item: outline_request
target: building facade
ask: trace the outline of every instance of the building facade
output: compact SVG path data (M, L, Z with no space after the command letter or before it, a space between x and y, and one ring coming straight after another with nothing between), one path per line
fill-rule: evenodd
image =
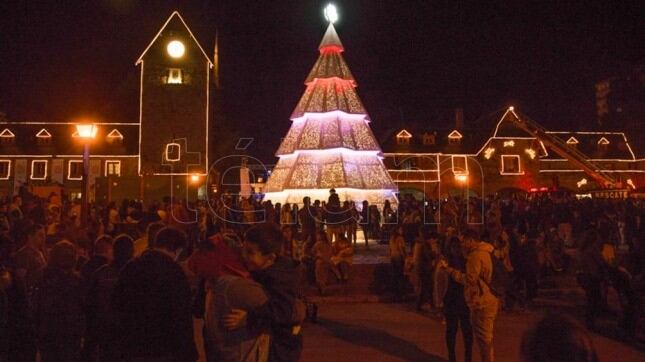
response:
M454 127L440 130L406 129L397 130L382 142L384 150L385 162L389 172L403 194L409 193L419 197L437 198L449 195L474 195L481 196L502 192L531 192L564 189L581 195L599 189L621 189L633 191L645 185L645 158L635 150L623 132L548 131L512 107L495 115L497 122L488 130L464 128L462 119L458 111Z
M179 13L174 11L136 62L140 70L140 120L127 123L81 121L77 122L0 122L0 195L16 194L21 187L28 187L30 191L45 197L52 191L57 192L62 188L70 198L79 197L82 188L83 170L83 142L76 131L76 123L89 122L98 126L98 132L90 144L89 176L90 200L119 200L123 198L151 199L174 195L196 197L198 190L204 192L208 166L210 82L212 63Z

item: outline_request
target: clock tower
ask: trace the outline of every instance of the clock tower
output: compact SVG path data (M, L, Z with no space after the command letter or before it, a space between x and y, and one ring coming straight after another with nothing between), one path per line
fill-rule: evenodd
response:
M208 171L209 111L209 80L212 63L180 14L174 11L136 62L140 69L140 114L139 159L138 171L139 175L152 176L206 175Z

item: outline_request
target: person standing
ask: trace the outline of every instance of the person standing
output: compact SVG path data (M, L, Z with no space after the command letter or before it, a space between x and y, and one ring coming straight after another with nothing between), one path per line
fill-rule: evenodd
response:
M446 321L446 332L445 337L449 355L449 362L457 362L455 348L457 331L461 328L464 345L464 362L470 362L472 359L472 352L473 334L470 319L470 311L466 303L464 295L464 286L449 276L445 285L445 289L436 288L437 297L442 303L444 316ZM447 265L463 273L465 269L466 262L462 252L459 239L453 236L448 243L447 248ZM438 268L436 274L446 273L445 269ZM444 285L437 282L437 286Z
M317 212L311 205L311 201L310 197L305 197L303 200L303 208L299 210L298 214L299 222L301 226L302 230L302 237L307 248L308 249L312 247L315 242L316 224L317 218Z
M95 241L92 255L89 259L80 269L80 275L82 279L85 294L89 291L95 272L103 266L111 262L113 255L113 240L111 236L107 235L101 235ZM86 360L92 360L96 355L98 348L96 331L98 330L96 323L96 315L91 311L92 307L86 304L86 314L87 328L83 345L83 358Z
M453 279L464 285L464 298L470 310L470 318L476 342L479 349L482 362L494 362L493 340L494 334L494 323L498 312L499 302L497 298L492 292L490 286L493 275L492 253L495 249L491 244L478 240L477 232L468 228L462 235L461 240L462 251L466 256L466 268L464 273L444 263L443 267L447 269Z
M333 245L333 256L331 257L331 261L333 265L333 271L339 281L345 283L348 281L350 268L353 262L353 248L351 243L345 236L341 236Z
M251 328L268 329L271 334L268 362L278 361L293 362L300 360L303 344L303 336L301 332L301 324L304 317L304 306L298 297L298 277L294 262L280 255L283 240L280 230L273 225L259 225L248 230L244 238L244 260L247 267L252 274L254 280L260 284L266 293L266 302L248 311L240 309L234 309L222 319L225 327L232 331L240 328L246 323Z
M392 269L392 283L394 298L396 300L400 300L403 296L405 285L404 266L407 253L402 227L399 226L392 235L389 242L389 247Z
M43 271L41 279L36 283L32 305L41 358L42 362L55 361L79 361L81 351L81 342L85 328L82 280L75 270L77 254L75 245L66 240L56 243L51 251L49 264Z
M187 243L185 234L176 228L167 227L162 229L156 234L152 249L145 251L140 257L129 262L123 269L114 288L112 300L118 326L116 331L120 337L119 343L125 359L183 361L196 361L198 357L194 341L193 323L191 309L191 291L186 277L181 267L175 260L179 249L184 248Z
M315 276L316 283L320 294L324 296L328 280L329 272L332 267L333 248L325 233L320 230L317 234L317 240L312 249L312 255L314 260Z
M29 297L32 293L35 282L40 276L47 263L44 252L45 242L45 230L42 225L32 224L27 227L26 232L26 240L25 245L16 252L12 257L14 267L17 278L23 285L24 289Z
M439 238L437 234L428 232L422 226L419 230L419 235L415 241L413 252L414 270L418 280L418 285L419 293L417 299L416 307L417 311L421 311L423 306L427 302L433 303L433 274L436 264Z
M86 344L88 336L91 333L98 348L98 359L101 361L111 361L118 360L119 354L118 337L116 330L115 315L112 306L110 298L121 271L132 258L134 251L133 241L131 237L122 233L114 239L113 248L113 260L108 264L104 265L96 270L91 279L86 300L86 306L88 326L88 331L86 334Z

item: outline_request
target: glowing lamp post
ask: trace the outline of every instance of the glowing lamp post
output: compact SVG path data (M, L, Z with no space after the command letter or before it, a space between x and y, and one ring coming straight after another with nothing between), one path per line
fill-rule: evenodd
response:
M89 173L89 146L91 141L95 138L99 128L93 124L76 124L76 133L78 134L78 138L82 140L84 148L83 149L83 173L82 182L81 205L81 226L86 228L89 211L88 205Z
M465 194L467 182L468 182L468 176L463 174L458 174L460 175L455 175L455 180L462 185L462 200L464 200L466 196Z

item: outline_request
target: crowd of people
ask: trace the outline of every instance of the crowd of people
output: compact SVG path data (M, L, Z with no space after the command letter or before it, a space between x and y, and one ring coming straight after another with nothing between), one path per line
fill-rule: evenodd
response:
M331 277L342 285L351 278L351 265L360 240L363 249L378 243L389 245L391 264L391 291L396 300L405 300L409 280L416 286L416 306L420 311L427 304L443 313L450 361L456 361L455 342L459 328L463 335L466 361L471 361L473 341L478 346L482 361L493 361L493 325L499 309L530 308L544 276L574 269L587 297L586 325L592 329L607 305L607 289L612 286L620 297L622 312L621 324L629 337L635 335L640 307L638 295L645 284L642 216L645 210L641 201L580 200L564 195L534 195L527 197L452 198L422 201L403 195L397 206L341 201L333 189L327 201L304 198L302 205L262 202L255 198L226 197L193 203L168 198L148 205L136 200L124 200L121 204L91 205L86 225L82 225L80 204L54 194L45 200L25 191L0 204L0 360L34 361L39 354L42 361L195 361L197 357L192 318L204 319L203 346L208 361L298 361L303 343L302 324L306 317L315 318L315 305L307 302L308 285L315 284L320 294L326 294ZM527 352L537 342L527 339Z

